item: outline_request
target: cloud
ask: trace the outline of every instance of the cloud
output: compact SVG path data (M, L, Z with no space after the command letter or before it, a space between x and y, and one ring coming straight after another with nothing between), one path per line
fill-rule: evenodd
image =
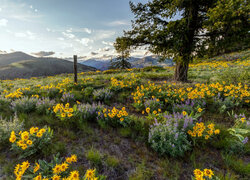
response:
M107 52L111 50L110 47L103 47L105 48L101 48L97 51L102 52Z
M116 20L118 21L113 21L107 24L110 26L116 26L127 25L131 24L126 20Z
M2 10L2 8L0 8L0 13Z
M67 29L66 32L68 33L72 33L73 29L71 28L69 29Z
M89 34L93 33L92 32L91 29L85 28L83 28L83 31Z
M0 26L7 26L8 20L3 18L4 19L0 19Z
M36 34L28 30L25 32L18 32L14 33L15 36L21 38L28 38L33 40L36 39Z
M66 37L71 39L75 38L75 35L71 33L62 32L62 34Z
M102 44L106 45L113 46L113 42L102 41Z
M98 55L98 53L96 52L91 52L92 57L93 56Z
M85 46L88 46L89 43L93 43L93 40L92 40L88 38L80 38L82 39L77 39L75 40Z
M50 52L41 51L40 52L32 53L31 54L41 57L54 55L55 53L56 52L48 51Z
M57 40L64 41L64 38L60 37L56 39L59 39Z
M109 38L113 37L116 33L115 31L105 30L97 30L96 33L95 38L96 40L100 40Z

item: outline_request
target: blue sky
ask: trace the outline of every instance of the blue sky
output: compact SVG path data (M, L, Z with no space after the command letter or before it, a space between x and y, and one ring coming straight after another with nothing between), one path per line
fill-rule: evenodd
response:
M131 28L131 21L134 17L129 6L129 0L0 0L0 51L5 51L9 52L14 51L22 51L30 54L42 51L48 52L51 51L56 53L51 56L62 57L70 57L74 54L86 58L109 58L116 54L112 45L116 38L117 37L123 35L123 30L127 30ZM132 53L133 56L143 56L146 52L142 50L137 51ZM140 2L145 3L149 0L130 0L135 3Z

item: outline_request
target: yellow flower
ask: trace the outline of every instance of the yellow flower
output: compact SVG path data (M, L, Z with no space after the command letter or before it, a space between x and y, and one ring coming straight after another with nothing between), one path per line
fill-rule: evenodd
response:
M61 171L63 172L67 169L69 165L65 162L61 164Z
M123 122L124 120L124 118L120 118L120 121Z
M145 114L144 110L143 109L142 114Z
M150 112L150 108L148 107L147 106L146 111L149 115Z
M52 180L60 180L61 177L57 175L54 175L52 178Z
M195 177L198 177L196 176L201 177L203 176L203 172L199 169L195 169L193 173L194 173Z
M79 172L77 171L72 171L70 174L70 178L73 180L79 180Z
M38 137L42 137L43 135L43 133L39 132L35 135Z
M32 145L33 142L30 140L28 140L27 143L28 145Z
M186 116L188 114L186 113L188 112L184 111L182 112L183 116Z
M158 112L161 112L161 109L158 109Z
M246 119L247 118L243 117L240 119L243 124L246 120Z
M42 180L42 177L40 173L39 175L34 178L33 180Z
M40 168L40 166L37 162L36 165L34 168L33 172L36 173Z
M88 169L85 174L85 180L92 180L95 176L95 169Z
M61 116L62 118L66 117L66 113L61 113Z
M21 139L27 141L29 138L29 132L28 131L24 131L21 135Z
M47 131L43 128L39 130L39 132L44 133Z
M209 137L211 136L207 135L205 137L206 140L210 138Z
M210 178L211 180L211 178L214 174L212 170L210 169L204 169L204 176L206 176Z
M219 128L218 130L217 128L214 132L214 134L219 134L220 132Z
M198 111L199 113L202 112L203 109L202 108L198 108Z
M56 164L56 165L53 169L53 173L56 174L60 173L61 171L61 165Z
M154 109L153 114L157 114L157 111L155 110Z
M24 144L20 147L24 150L27 149L27 144Z
M9 139L10 142L13 143L16 141L16 136L14 135L15 136L12 135Z
M72 162L72 161L71 157L67 157L66 160L67 163L71 164Z
M73 114L72 113L68 113L67 115L69 118L73 116Z
M77 162L77 157L74 153L71 157L71 161L73 162Z

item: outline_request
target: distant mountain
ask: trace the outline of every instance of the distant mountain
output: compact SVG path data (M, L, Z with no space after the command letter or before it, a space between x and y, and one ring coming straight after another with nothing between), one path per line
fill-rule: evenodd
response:
M173 66L174 64L172 60L171 59L167 59L163 62L159 62L157 56L145 56L147 57L139 58L131 57L129 60L129 61L132 65L133 68L141 68L149 66L162 66L160 67L167 66ZM89 59L87 60L78 62L80 63L89 66L97 68L95 69L103 70L107 70L110 65L110 60L93 59Z
M22 52L13 52L15 53L4 54L0 54L0 79L27 78L41 76L48 76L65 73L73 73L73 62L68 61L66 60L55 58L45 57L47 58L37 58L29 55ZM78 72L90 71L94 71L97 69L96 68L88 66L82 64L78 64Z

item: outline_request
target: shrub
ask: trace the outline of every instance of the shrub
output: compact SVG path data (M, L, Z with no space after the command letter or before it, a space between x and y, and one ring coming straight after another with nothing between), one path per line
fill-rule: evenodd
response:
M97 176L96 174L96 170L94 169L87 169L84 176L81 176L79 171L75 170L74 169L73 171L71 167L73 163L77 162L77 156L75 155L71 155L70 157L62 158L59 157L59 154L55 155L50 163L44 160L39 160L35 163L33 165L26 161L16 165L15 170L14 168L14 173L17 178L18 179L23 177L25 178L37 180L40 179L93 179L98 179L102 180L104 178L101 176Z
M149 138L148 140L152 148L156 151L162 155L169 155L175 157L179 156L183 156L185 152L191 149L191 143L188 139L188 137L185 131L189 127L193 124L193 120L191 117L185 116L179 113L176 113L172 115L166 115L165 114L163 122L159 122L155 118L155 123L150 127L149 134Z
M103 107L100 103L96 104L94 102L91 106L91 104L82 104L78 105L78 116L80 117L80 121L86 120L88 121L92 121L96 119L98 115L98 112L102 110L103 108Z
M68 103L64 105L62 104L58 104L55 106L53 106L53 111L56 115L56 116L62 120L66 120L69 119L77 114L77 105L75 105L71 108L69 103Z
M23 130L23 123L19 121L18 117L15 115L13 118L13 119L8 120L0 118L0 144L3 144L8 143L10 133L13 131L18 132L22 130Z
M161 101L159 99L153 98L154 99L150 99L146 100L144 104L145 108L145 109L150 108L150 112L157 111L160 109L162 109L163 105Z
M119 159L114 156L112 156L108 155L106 161L107 165L110 167L114 168L118 166L120 162Z
M100 101L105 101L111 99L113 94L110 90L111 89L104 88L103 89L99 89L94 91L93 93L94 97L95 100Z
M64 93L61 98L61 101L64 103L69 103L74 101L75 100L74 95L69 92L68 93Z
M14 112L23 113L29 113L33 111L35 111L37 102L38 102L38 99L36 98L30 97L32 98L24 97L23 98L17 99L11 102L11 108Z
M49 111L51 107L52 108L55 103L55 100L51 100L48 98L41 98L43 99L38 99L38 102L36 104L36 109L39 114L43 114L47 112L48 112L48 109Z
M88 161L89 160L94 166L98 166L101 165L102 161L102 154L97 150L93 148L91 148L91 149L87 151L85 155Z
M14 132L16 131L11 131L9 140L12 144L12 148L10 148L19 154L20 154L19 159L24 158L32 155L42 151L50 142L53 135L53 131L49 128L43 128L39 130L39 128L37 127L31 127L29 131L30 132L26 131L23 132L21 131L17 133Z
M115 127L121 125L124 127L127 127L130 123L130 118L128 117L128 113L124 107L120 110L114 107L111 109L104 108L102 111L98 112L98 121L99 125L103 126L108 125L114 126Z

